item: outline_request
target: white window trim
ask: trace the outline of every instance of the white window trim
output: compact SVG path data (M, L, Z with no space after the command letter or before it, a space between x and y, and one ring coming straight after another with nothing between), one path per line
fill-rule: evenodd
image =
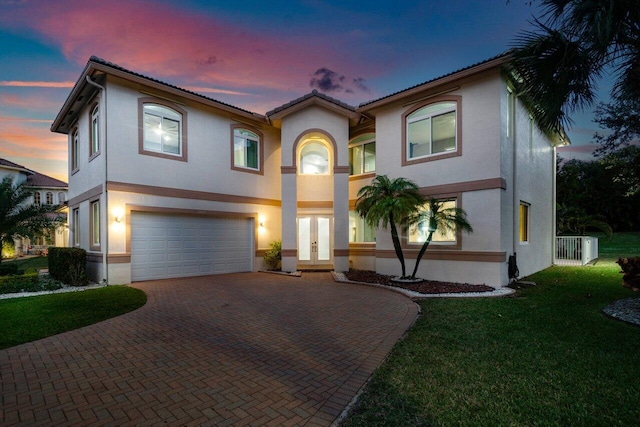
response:
M90 121L90 151L89 155L90 159L100 154L100 124L99 115L100 113L99 104L95 104L94 108L91 110Z
M80 246L80 226L79 221L80 219L79 208L76 208L72 210L73 227L73 246L75 247Z
M365 161L365 157L364 146L368 144L376 144L375 134L371 134L370 138L364 139L355 143L349 143L349 151L354 148L359 146L363 147L362 154L361 165L362 163L364 169ZM356 172L352 170L354 166L350 165L350 176L354 176L366 174L370 174L375 173L376 169L370 171L366 171ZM351 160L351 153L349 153L349 160Z
M90 202L90 240L91 238L90 247L93 250L99 250L101 245L101 235L100 231L101 223L100 200L95 200Z
M187 111L179 106L163 100L151 97L138 98L139 108L139 154L186 162L188 161L187 120ZM173 153L168 153L161 150L156 150L148 149L145 145L145 127L144 122L146 113L145 106L155 106L166 108L174 113L176 117L165 117L174 121L178 117L179 127L178 137L179 139L179 154ZM153 112L154 117L159 115L155 112Z
M243 172L247 172L257 174L263 174L264 150L264 135L256 129L246 126L234 124L231 127L231 169ZM257 166L256 168L235 164L235 143L236 137L246 140L246 136L238 134L242 131L252 132L257 138ZM245 164L246 162L246 149L245 151Z
M531 238L531 227L530 229L531 221L531 204L520 200L518 211L518 226L519 224L518 233L518 238L519 244L524 245L529 245ZM526 232L526 240L522 240L521 229L522 226L521 221L521 210L523 206L526 207L527 218L526 219L527 222L525 226Z

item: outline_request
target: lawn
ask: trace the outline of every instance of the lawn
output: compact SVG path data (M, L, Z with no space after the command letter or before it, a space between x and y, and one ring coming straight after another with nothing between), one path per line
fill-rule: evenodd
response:
M601 254L607 255L593 266L579 267L553 267L529 277L537 286L521 290L513 297L494 299L434 299L421 303L422 314L405 338L394 349L389 358L375 374L351 415L344 421L343 426L424 426L435 425L478 426L513 425L566 425L619 426L636 425L640 416L640 328L603 316L601 309L615 300L638 296L621 286L621 275L614 261L618 256L638 254L640 233L629 233L600 241Z
M2 316L2 332L0 336L0 349L6 348L39 339L66 331L75 329L117 316L136 309L145 304L146 296L141 290L124 286L110 286L101 288L84 291L0 300L0 312Z
M39 257L19 258L12 260L3 260L1 265L15 263L19 266L18 268L25 271L25 273L36 272L40 269L48 269L48 260L46 256L37 256Z

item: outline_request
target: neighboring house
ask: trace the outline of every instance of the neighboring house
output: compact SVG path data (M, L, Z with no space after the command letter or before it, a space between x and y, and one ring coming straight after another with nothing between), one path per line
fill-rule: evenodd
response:
M63 206L61 212L66 213L65 205L68 195L68 184L62 181L34 171L5 159L0 158L0 181L7 176L12 176L15 183L22 184L33 193L30 203L51 205L58 204ZM36 237L33 241L26 237L16 236L14 239L15 251L16 255L24 255L30 253L38 253L50 246L57 246L62 247L67 245L68 241L68 227L58 227L54 234L46 233L40 237Z
M505 66L510 58L505 54L364 104L356 108L315 91L261 115L167 84L92 56L53 123L52 131L69 135L71 245L88 249L92 279L115 283L230 272L255 271L263 268L262 254L272 241L282 239L283 270L368 268L386 274L400 273L388 230L369 230L353 212L358 190L378 174L411 179L426 193L466 210L475 233L438 236L422 261L419 276L431 279L505 286L508 282L507 259L516 252L521 276L538 271L552 264L554 229L555 142L542 135L511 89ZM419 230L409 230L403 242L410 269L425 233Z

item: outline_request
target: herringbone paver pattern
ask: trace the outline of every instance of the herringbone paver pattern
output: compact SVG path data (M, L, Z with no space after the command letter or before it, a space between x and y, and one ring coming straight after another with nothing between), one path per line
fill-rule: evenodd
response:
M94 325L27 344L0 351L0 425L213 425L217 426L270 425L331 425L419 313L417 306L404 296L378 288L334 283L328 273L306 273L301 279L261 273L246 273L137 283L148 294L148 303L138 311Z

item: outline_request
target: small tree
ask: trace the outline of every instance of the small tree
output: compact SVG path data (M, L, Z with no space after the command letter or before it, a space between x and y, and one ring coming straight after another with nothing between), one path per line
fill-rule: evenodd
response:
M42 234L45 230L54 228L63 223L64 217L56 212L60 207L57 205L40 205L30 204L29 200L32 194L23 184L14 184L12 177L5 177L0 183L0 247L17 235L31 238Z
M455 207L445 207L444 202L433 198L428 198L425 204L426 209L421 209L413 214L408 220L408 223L417 226L426 225L428 233L427 237L418 254L412 274L410 278L415 279L422 258L432 240L434 233L438 232L442 233L462 231L469 233L473 232L472 227L468 221L466 212L463 209Z
M358 193L355 210L365 221L369 225L375 228L381 227L386 230L390 226L395 253L401 264L402 277L406 277L406 267L399 236L398 227L408 226L408 220L422 205L424 201L418 190L417 185L411 181L403 178L390 179L385 175L380 175L375 177L370 185L362 187Z

